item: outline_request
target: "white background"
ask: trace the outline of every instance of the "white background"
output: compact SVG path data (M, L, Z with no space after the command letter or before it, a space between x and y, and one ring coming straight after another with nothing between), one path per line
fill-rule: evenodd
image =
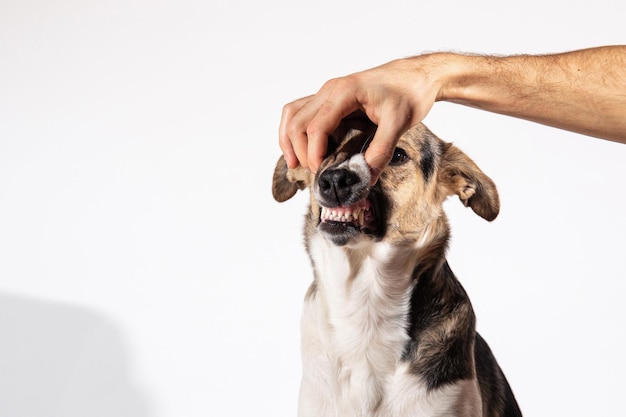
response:
M112 0L2 1L0 5L0 417L85 417L295 416L300 371L298 330L301 301L312 275L301 241L301 220L308 200L303 194L281 206L270 198L271 174L279 152L276 134L283 104L317 90L327 79L381 64L395 58L438 50L501 54L556 52L625 41L623 6L617 1L375 1L266 1ZM438 103L424 122L437 134L464 149L499 186L502 204L498 220L488 224L451 199L446 205L454 232L448 261L470 294L478 316L478 327L493 349L527 416L613 416L623 411L626 267L625 203L626 146L450 104Z

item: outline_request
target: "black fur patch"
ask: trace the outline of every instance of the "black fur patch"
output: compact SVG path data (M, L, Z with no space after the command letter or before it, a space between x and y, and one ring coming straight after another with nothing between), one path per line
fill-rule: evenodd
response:
M428 181L434 172L435 168L435 154L433 150L431 141L426 140L421 143L420 150L421 157L420 162L420 168L424 177L424 181Z
M475 317L468 296L445 261L442 265L434 266L415 277L417 281L411 297L408 327L407 331L410 338L404 350L402 360L409 362L411 371L422 379L430 391L460 380L476 377L479 383L485 416L512 417L521 417L522 415L513 393L504 375L487 344L475 330ZM476 370L472 365L474 355Z
M405 348L403 359L411 363L411 370L425 381L428 389L435 389L458 380L471 378L474 374L472 366L472 355L475 319L466 293L454 276L447 263L425 272L418 277L411 299L408 334L411 339ZM452 329L444 329L444 322L452 317L459 321Z
M486 410L490 409L493 410L489 415L509 417L522 417L522 414L510 386L490 349L484 339L478 334L476 334L475 343L475 348L476 370L482 397L483 407Z

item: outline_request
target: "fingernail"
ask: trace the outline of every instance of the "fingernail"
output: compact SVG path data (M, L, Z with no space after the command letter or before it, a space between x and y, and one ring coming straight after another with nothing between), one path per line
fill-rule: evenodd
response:
M293 169L297 167L297 161L292 154L284 154L283 156L288 167L288 168Z
M377 181L382 171L380 169L372 167L370 167L370 172L371 176L370 181L370 185L372 185L373 186Z

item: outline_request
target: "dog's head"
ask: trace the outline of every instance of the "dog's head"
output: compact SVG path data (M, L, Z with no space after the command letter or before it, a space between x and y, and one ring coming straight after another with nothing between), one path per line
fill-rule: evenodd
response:
M442 206L448 196L456 194L465 205L471 207L475 213L489 221L494 220L499 211L499 198L493 181L482 172L471 159L454 146L441 140L421 124L409 130L400 138L391 161L381 174L375 186L370 186L371 174L364 158L364 153L376 130L376 126L365 118L352 118L344 120L329 138L327 154L316 175L300 167L290 170L281 156L274 172L272 191L274 198L280 202L288 200L300 189L310 188L311 197L310 213L307 218L307 233L317 231L339 246L356 244L365 240L425 244L437 234L447 233L447 224Z

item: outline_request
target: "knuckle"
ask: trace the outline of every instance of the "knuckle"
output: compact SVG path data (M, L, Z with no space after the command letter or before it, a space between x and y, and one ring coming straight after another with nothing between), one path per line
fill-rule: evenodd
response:
M298 138L300 136L304 133L303 131L297 123L293 122L286 124L286 131L287 135L290 139L292 142L294 138Z
M289 118L293 116L297 111L295 102L291 102L283 106L282 111L282 117L285 118Z
M320 126L318 122L314 120L308 126L306 130L306 135L310 138L317 138L317 137L325 135L324 129Z
M328 80L323 84L321 89L319 90L321 91L334 89L334 88L339 81L340 79L340 77L335 77L337 78L332 78Z
M337 77L326 81L320 90L320 93L323 93L327 97L334 95L340 95L353 87L354 81L353 76L349 75L347 76Z

